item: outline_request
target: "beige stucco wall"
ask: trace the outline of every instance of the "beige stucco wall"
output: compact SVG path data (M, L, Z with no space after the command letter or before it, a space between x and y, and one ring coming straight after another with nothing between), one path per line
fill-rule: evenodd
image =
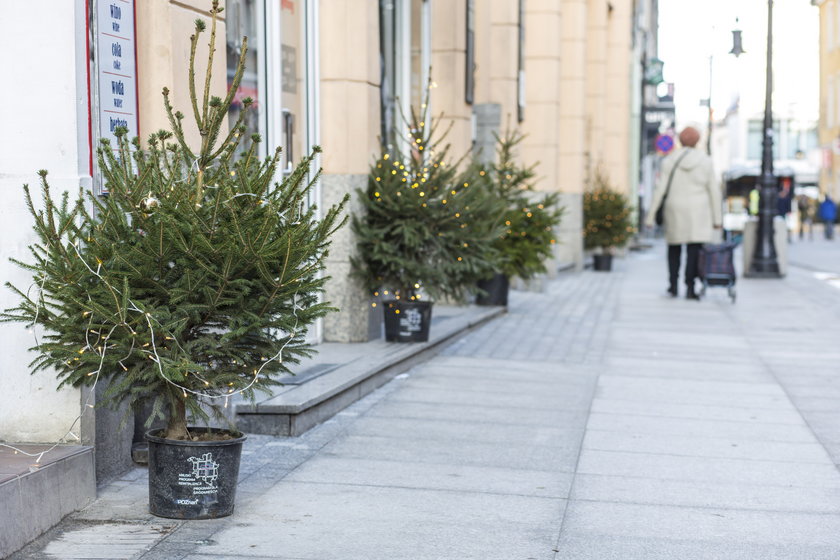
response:
M323 208L338 202L347 193L353 197L347 210L357 214L361 208L354 191L365 188L369 166L379 147L378 136L380 127L379 52L379 27L378 2L359 3L354 0L320 0L320 131L323 150L322 165L321 196ZM359 283L350 277L350 257L355 251L355 240L349 224L334 236L326 267L326 274L331 277L326 288L325 298L341 311L328 315L324 322L323 334L326 341L354 342L367 340L369 314L373 313L368 295Z
M496 103L501 104L502 130L509 125L514 128L518 126L517 118L518 26L518 3L507 0L488 0L484 2L476 2L475 50L476 54L476 69L475 104Z
M568 92L560 78L564 71L569 76L568 60L564 58L561 30L564 24L564 1L534 0L525 3L525 46L524 59L525 81L525 119L520 126L526 137L522 145L522 159L526 162L539 162L537 190L563 192L561 203L567 209L560 226L555 247L555 258L562 263L573 263L579 268L582 264L582 245L580 233L580 205L573 193L579 192L580 163L573 155L578 149L572 144L583 145L583 135L579 129L574 137L561 142L561 135L571 133L569 129L580 123L576 120L584 116L581 110L575 114L572 108L583 103L583 93L575 91L574 85ZM563 110L574 122L564 121ZM579 74L579 68L573 72Z
M587 132L586 79L587 81L586 52L587 9L586 0L564 0L562 4L562 14L559 32L559 43L561 55L559 69L559 79L561 84L558 126L558 172L562 178L562 192L581 193L584 189L586 162L585 155Z
M597 167L604 165L605 151L607 79L607 21L609 10L609 4L600 2L589 2L587 20L586 63L586 69L587 79L586 83L587 149L587 167L585 171L587 185L591 180Z
M84 62L76 58L76 47L85 43L84 31L74 27L76 3L34 0L27 2L0 2L0 38L5 48L0 50L0 65L8 79L6 87L0 88L0 106L5 108L2 120L3 133L0 137L0 191L5 196L0 211L0 278L35 298L37 293L31 273L9 262L9 257L31 263L33 259L28 247L38 241L33 229L33 219L25 205L22 186L29 183L36 208L41 208L38 169L47 169L53 197L67 190L74 196L87 176L87 140L80 141L79 130L87 131L87 118L76 110L85 106L86 87L79 88L86 76ZM0 376L4 382L0 395L0 442L54 442L68 433L80 411L80 391L69 387L56 391L58 382L53 369L30 374L29 364L37 355L28 348L36 346L36 334L43 343L44 331L38 326L30 333L23 323L0 323ZM21 299L4 286L0 288L0 311L17 306ZM0 513L0 526L6 521ZM24 88L23 84L38 84Z
M538 170L538 188L549 191L564 190L566 185L560 181L559 145L560 83L560 68L561 48L558 31L561 25L561 1L537 0L526 3L525 20L526 37L524 58L525 80L525 119L521 125L526 137L522 145L522 160L540 162Z
M607 25L607 67L605 111L606 123L604 147L605 170L613 186L622 192L632 193L629 182L630 158L629 148L631 139L630 127L631 123L631 64L632 48L631 25L633 5L633 0L612 0L613 9L609 14Z
M820 178L820 192L831 194L836 199L840 193L837 170L840 169L840 156L835 152L834 147L840 134L840 79L840 26L836 20L837 4L840 0L827 0L819 3L820 37L820 118L818 128L819 140L822 147L830 151L829 161L831 166L821 169ZM829 92L829 82L833 82L833 92ZM829 115L833 115L833 122L829 122ZM829 110L829 104L833 104L833 110ZM833 27L832 33L828 28Z
M320 0L320 120L321 145L324 149L322 164L326 174L366 174L374 153L378 148L378 137L380 123L379 72L379 30L378 7L376 2L359 3L352 0Z
M453 146L449 157L459 158L469 150L471 145L471 106L465 102L466 5L464 0L450 0L446 2L432 2L431 75L436 86L431 93L431 108L433 116L444 115L441 131L453 123L446 140Z

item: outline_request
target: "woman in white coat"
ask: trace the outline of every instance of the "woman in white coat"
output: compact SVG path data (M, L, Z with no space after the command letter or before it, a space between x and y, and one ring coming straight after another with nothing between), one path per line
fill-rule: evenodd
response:
M698 275L698 255L702 245L713 241L715 229L721 228L721 196L720 187L715 175L711 159L702 151L695 148L701 135L694 127L687 127L678 135L683 148L665 158L646 219L647 226L653 226L656 212L664 198L664 220L665 236L668 246L669 294L676 298L682 245L686 245L685 281L687 299L699 299L695 289L695 280ZM673 176L668 185L673 170Z

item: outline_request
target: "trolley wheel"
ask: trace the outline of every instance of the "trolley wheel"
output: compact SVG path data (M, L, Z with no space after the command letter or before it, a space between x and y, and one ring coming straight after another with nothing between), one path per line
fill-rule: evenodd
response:
M736 292L734 287L729 287L728 290L728 294L731 299L731 303L734 304L736 300Z

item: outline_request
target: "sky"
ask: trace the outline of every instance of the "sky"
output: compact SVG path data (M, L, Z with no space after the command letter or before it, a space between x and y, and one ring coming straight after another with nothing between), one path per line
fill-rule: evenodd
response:
M723 117L735 98L740 98L741 115L764 113L767 25L767 0L659 0L659 58L664 61L663 73L665 81L675 83L678 128L691 124L705 125L709 114L700 101L709 97L710 56L712 60L712 104L716 121ZM774 79L773 108L775 113L791 113L805 119L817 119L819 108L819 37L818 8L811 5L810 0L774 0L773 5L773 62ZM733 29L742 29L742 45L746 53L737 58L730 54Z

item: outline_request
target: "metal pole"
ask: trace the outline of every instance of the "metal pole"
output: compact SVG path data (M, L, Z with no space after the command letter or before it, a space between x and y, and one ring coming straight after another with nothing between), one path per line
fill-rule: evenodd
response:
M639 159L638 182L641 187L644 177L644 163L647 155L646 136L646 100L645 96L646 90L646 85L645 80L647 64L647 55L646 50L643 50L641 62L641 80L639 124ZM637 206L638 212L637 219L638 217L637 231L641 233L644 229L644 215L642 211L642 198L639 194Z
M712 89L713 67L713 55L709 55L709 84L708 107L708 130L706 144L707 154L711 155L711 143L713 123L712 100Z
M772 16L773 0L768 0L767 64L766 71L766 81L762 167L760 183L760 198L758 230L754 254L748 276L753 277L776 278L781 277L774 240L773 219L776 213L777 184L773 169L773 132L772 109Z

